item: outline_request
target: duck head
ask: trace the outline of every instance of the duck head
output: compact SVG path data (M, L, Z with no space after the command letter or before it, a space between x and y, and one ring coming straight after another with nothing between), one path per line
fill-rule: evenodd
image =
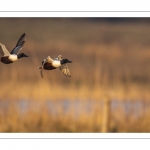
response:
M23 57L28 57L26 54L22 53L21 53L17 55L18 59L22 58Z
M61 62L61 64L71 63L73 62L67 59L63 59L59 62Z

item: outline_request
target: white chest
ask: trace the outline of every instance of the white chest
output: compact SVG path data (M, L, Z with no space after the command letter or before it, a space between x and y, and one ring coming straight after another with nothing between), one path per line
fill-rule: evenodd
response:
M60 61L56 60L54 60L52 64L54 67L60 67L61 66Z
M10 55L9 58L9 60L14 61L18 60L18 59L17 55Z

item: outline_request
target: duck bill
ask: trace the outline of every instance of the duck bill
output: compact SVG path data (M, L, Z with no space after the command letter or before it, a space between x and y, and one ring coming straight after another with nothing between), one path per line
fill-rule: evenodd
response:
M67 63L72 63L72 61L68 60L67 59Z
M24 54L24 57L30 57L28 56Z

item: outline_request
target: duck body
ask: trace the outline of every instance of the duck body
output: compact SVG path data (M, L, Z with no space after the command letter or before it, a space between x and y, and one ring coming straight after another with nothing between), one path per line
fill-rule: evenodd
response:
M8 56L1 57L1 62L5 63L3 64L8 64L12 63L17 60L18 60L17 55L12 56L12 55Z
M23 57L29 57L23 53L18 54L18 53L22 48L26 40L25 33L20 37L20 38L17 43L15 48L10 52L6 49L5 45L4 45L0 43L0 49L1 59L0 59L2 63L6 64L10 64L14 62Z
M10 56L5 56L1 57L1 62L3 62L5 64L10 64L14 62L23 57L29 57L23 53L21 53L17 55L13 54L9 55Z
M67 65L67 63L71 63L73 62L67 59L63 59L62 55L60 55L54 59L51 59L49 55L46 59L45 58L42 62L42 66L38 68L41 69L41 75L43 79L43 69L46 70L53 70L58 68L67 76L71 77L71 75L69 69Z
M52 70L58 68L63 64L60 63L62 62L56 59L55 59L51 62L49 62L45 61L43 65L43 68L46 70Z
M48 70L52 70L58 68L52 65L54 64L50 63L44 63L43 68L43 69Z

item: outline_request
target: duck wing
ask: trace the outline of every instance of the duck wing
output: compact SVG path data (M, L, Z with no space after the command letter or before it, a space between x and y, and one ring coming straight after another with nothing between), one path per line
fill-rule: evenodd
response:
M45 62L45 58L42 62L42 66L40 68L39 66L41 76L43 79L43 69Z
M22 48L26 40L26 37L25 32L20 38L17 43L15 48L9 53L11 54L17 54Z
M67 65L68 64L64 64L59 67L59 68L65 76L70 77L71 77L71 74L69 69Z
M0 43L0 55L3 56L9 56L10 54L6 47L4 47L6 46Z

